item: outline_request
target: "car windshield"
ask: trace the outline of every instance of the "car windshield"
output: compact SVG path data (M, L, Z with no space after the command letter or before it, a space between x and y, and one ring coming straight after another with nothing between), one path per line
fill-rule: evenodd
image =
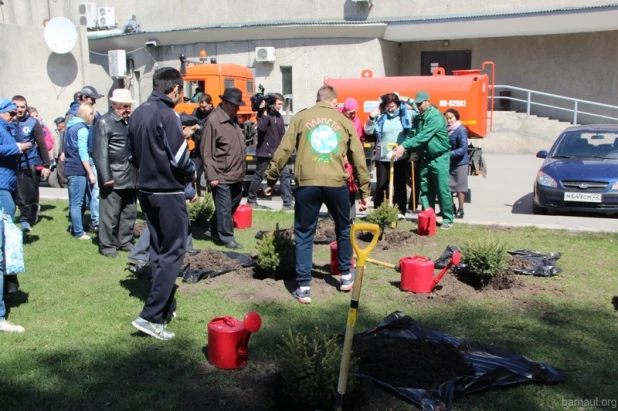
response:
M564 133L552 150L551 157L556 158L585 158L618 159L618 131L612 130L586 130L580 131L579 130Z

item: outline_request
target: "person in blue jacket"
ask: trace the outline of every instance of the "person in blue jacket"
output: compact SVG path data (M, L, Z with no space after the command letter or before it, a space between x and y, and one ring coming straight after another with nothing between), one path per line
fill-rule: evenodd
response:
M461 124L459 111L452 109L447 109L444 115L447 123L447 130L451 147L450 158L450 170L449 187L452 193L456 193L459 208L456 211L454 218L461 219L464 217L464 211L465 195L468 190L468 167L469 163L468 150L468 140L467 129Z
M17 115L17 108L15 104L6 98L0 101L0 209L2 210L1 217L12 221L15 208L11 194L15 187L16 179L16 172L18 165L18 159L19 155L31 147L32 143L28 142L16 143L12 134L14 130L13 122ZM3 295L17 291L16 276L10 276L4 275L4 223L0 220L0 277L3 277L0 283L0 332L5 332L24 333L24 327L12 323L6 320L6 308ZM10 277L15 281L9 281Z
M89 184L93 184L96 180L96 176L90 165L90 157L88 153L88 128L94 120L94 109L92 105L86 103L81 104L75 116L71 117L68 123L64 143L65 165L65 172L68 182L68 186L71 226L70 232L79 240L89 240L91 237L85 234L83 225L84 203Z

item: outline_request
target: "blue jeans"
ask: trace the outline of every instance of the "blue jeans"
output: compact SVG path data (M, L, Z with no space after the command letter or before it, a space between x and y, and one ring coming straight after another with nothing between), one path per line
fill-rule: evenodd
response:
M69 201L70 213L72 228L72 234L78 238L84 235L83 222L84 204L88 182L86 176L68 176L68 185Z
M90 214L91 221L93 225L98 226L99 224L99 189L98 182L95 182L95 184L88 184L87 196L87 200L89 204ZM90 158L90 166L92 171L95 176L97 176L97 171L93 160Z
M0 190L0 204L3 210L3 213L10 216L12 222L15 214L15 209L16 209L14 201L11 194L8 190Z
M300 286L309 286L311 280L313 244L319 214L322 204L326 204L328 211L334 219L338 250L338 262L342 274L349 274L351 269L352 247L350 240L350 200L348 185L340 187L322 187L316 186L298 187L295 194L295 219L294 228L296 244L296 268L297 280Z
M0 220L0 321L4 319L6 314L6 308L3 295L4 295L4 251L4 222ZM6 197L7 193L10 200L10 204L12 204L12 211L14 215L15 207L10 192L4 190L0 190L0 201L1 205L4 209L4 214L9 214L7 209L9 202Z

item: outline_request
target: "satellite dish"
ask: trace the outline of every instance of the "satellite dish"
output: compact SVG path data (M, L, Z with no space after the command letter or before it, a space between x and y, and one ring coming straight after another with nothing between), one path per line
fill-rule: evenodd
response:
M70 52L76 44L77 40L77 30L71 21L64 17L57 17L50 20L45 27L44 32L44 38L47 45L53 52L60 54L65 54Z

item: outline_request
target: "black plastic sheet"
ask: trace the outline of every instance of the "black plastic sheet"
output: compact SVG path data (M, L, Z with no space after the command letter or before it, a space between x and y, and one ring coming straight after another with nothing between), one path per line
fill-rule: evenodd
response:
M508 251L509 254L519 256L530 262L535 263L534 267L530 269L522 268L514 269L515 272L519 274L539 276L553 276L563 271L560 267L556 266L556 261L561 257L561 253L557 252L542 252L523 249L525 250L516 250Z
M439 331L424 328L416 321L402 313L397 311L384 318L377 327L359 334L353 338L357 339L377 334L388 337L415 339L425 339L436 343L445 342L457 348L465 360L474 370L475 376L467 376L457 377L443 383L435 389L427 390L410 387L396 387L367 375L360 375L360 377L368 378L380 387L404 399L425 411L435 411L445 406L450 410L454 398L486 389L530 383L552 384L564 381L567 376L566 372L546 364L532 361L522 355L512 353L491 345L467 340Z
M179 272L179 277L182 277L182 281L186 283L196 283L203 279L210 279L236 270L234 268L223 268L219 270L211 270L205 269L197 270L191 269L189 263ZM248 254L231 251L222 252L227 257L239 261L242 267L250 267L257 264L257 260L252 255Z

